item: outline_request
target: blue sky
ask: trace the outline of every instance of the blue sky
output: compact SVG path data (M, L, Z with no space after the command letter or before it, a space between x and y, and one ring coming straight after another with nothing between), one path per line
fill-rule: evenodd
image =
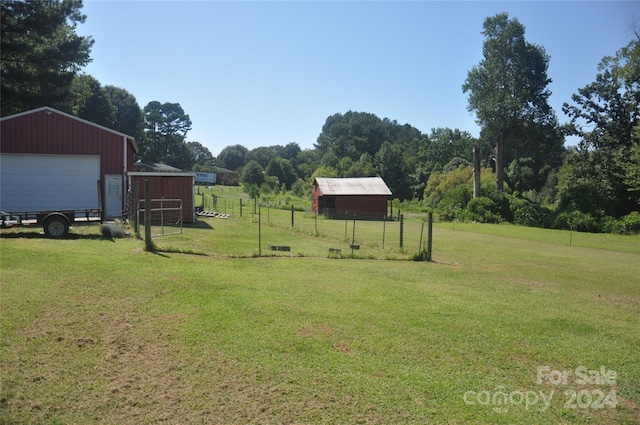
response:
M482 59L482 24L485 18L505 11L525 25L527 41L542 46L551 57L548 74L552 81L550 102L561 122L568 121L561 110L562 102L569 102L573 93L595 79L599 60L627 44L633 38L632 21L640 19L640 2L526 2L338 1L314 2L123 1L85 0L83 11L88 18L76 31L93 37L92 61L83 71L99 80L101 84L122 87L135 96L141 108L151 101L179 103L194 123L186 140L200 142L216 155L227 146L238 144L251 148L296 142L304 149L312 148L328 116L350 110L371 113L414 126L426 134L436 127L458 128L479 136L474 116L467 111L467 99L461 88L469 70Z

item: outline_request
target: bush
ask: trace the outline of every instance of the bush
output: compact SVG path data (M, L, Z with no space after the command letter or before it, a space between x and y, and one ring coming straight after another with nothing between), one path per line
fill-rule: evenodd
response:
M579 231L597 233L602 231L602 227L598 220L589 213L585 213L578 210L567 210L555 216L554 227L569 230L569 229Z
M445 206L450 205L457 209L461 210L465 208L473 196L473 189L471 185L467 184L460 184L452 190L446 194L438 206Z
M502 221L502 218L498 211L499 207L493 200L487 197L478 197L470 200L463 214L465 220L481 222L482 223L498 223Z
M535 227L541 227L547 214L547 210L532 202L526 199L517 197L516 195L507 195L510 210L513 217L513 224Z
M617 220L613 219L607 221L604 226L604 230L611 233L620 234L640 234L640 212L634 211L627 215Z

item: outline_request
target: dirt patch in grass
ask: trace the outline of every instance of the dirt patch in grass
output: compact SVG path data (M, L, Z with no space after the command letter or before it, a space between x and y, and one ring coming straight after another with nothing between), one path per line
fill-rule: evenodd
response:
M195 423L227 424L231 423L296 424L302 418L315 422L327 422L344 413L356 423L384 423L389 418L371 406L363 406L357 398L339 397L340 390L323 384L279 380L262 372L259 366L244 364L205 342L194 348L181 343L179 327L186 319L186 315L171 313L151 316L132 299L114 299L73 296L68 299L60 298L40 312L28 326L20 330L15 344L7 350L2 366L2 394L0 398L0 423L116 423L120 424ZM331 327L319 325L299 330L301 335L311 336L331 332Z
M4 423L149 423L203 423L248 422L268 406L268 395L274 391L265 391L254 387L255 377L247 376L239 364L214 351L195 357L176 341L178 334L176 327L183 319L178 315L166 315L151 321L130 299L113 300L85 299L81 303L73 302L62 308L61 303L42 311L30 326L19 331L18 343L9 349L3 365L3 382L0 420ZM256 403L256 391L260 392L263 403Z

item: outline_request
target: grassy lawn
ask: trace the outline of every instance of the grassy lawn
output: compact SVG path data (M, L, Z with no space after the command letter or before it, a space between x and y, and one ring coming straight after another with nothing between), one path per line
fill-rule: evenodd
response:
M398 424L638 424L640 420L640 237L580 234L564 232L508 226L451 223L434 225L434 263L408 261L420 246L421 218L406 221L403 248L399 247L399 223L356 222L324 220L297 213L292 227L290 211L261 209L259 236L258 217L247 207L242 218L206 219L176 235L154 239L161 251L155 254L144 252L144 242L132 238L110 241L99 236L98 227L75 227L69 240L46 240L39 229L3 230L0 239L1 260L0 423L121 423ZM268 251L268 244L291 245L291 252ZM352 260L349 245L354 235L361 248ZM342 249L341 259L327 255L330 247Z

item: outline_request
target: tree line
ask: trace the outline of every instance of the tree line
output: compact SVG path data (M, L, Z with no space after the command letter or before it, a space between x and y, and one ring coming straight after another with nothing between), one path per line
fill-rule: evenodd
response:
M577 91L562 107L571 122L562 124L548 103L551 79L547 74L550 58L542 47L526 41L524 25L504 12L485 19L483 26L483 59L469 71L460 89L468 96L468 110L474 114L481 129L478 139L461 129L433 128L429 133L368 112L349 111L328 116L312 149L303 149L296 143L248 149L240 145L226 146L216 158L199 142L186 140L193 123L179 103L152 101L141 109L134 96L121 87L103 86L95 78L79 71L89 62L93 38L77 36L74 29L85 20L81 0L35 1L2 1L1 76L2 116L47 105L135 137L141 150L137 159L168 164L184 170L211 171L215 165L237 171L246 190L256 197L263 193L287 191L299 196L309 196L313 177L353 177L382 176L397 200L418 210L437 210L442 218L491 222L508 221L521 224L593 231L639 232L640 220L640 35L600 62L593 82ZM564 147L566 135L579 137L578 146ZM479 193L474 193L474 175L479 177Z

